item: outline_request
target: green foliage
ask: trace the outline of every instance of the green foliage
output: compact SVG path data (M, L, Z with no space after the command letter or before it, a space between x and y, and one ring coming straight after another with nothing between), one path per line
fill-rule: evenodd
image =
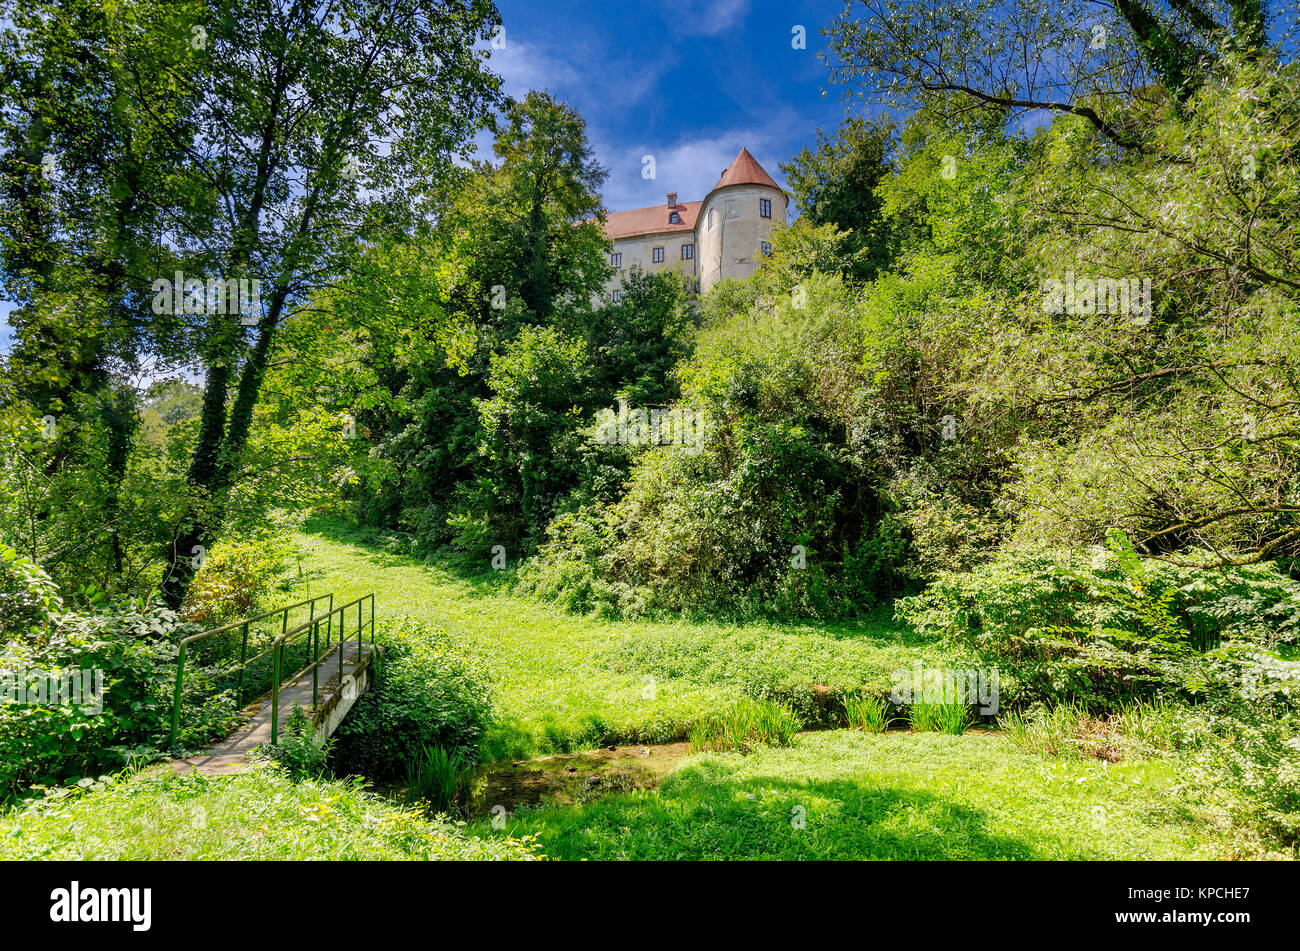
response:
M421 804L432 814L446 813L455 806L467 807L471 796L474 767L472 761L459 751L449 751L439 746L430 746L413 752L408 762L405 780L407 800Z
M117 604L105 603L87 612L52 614L47 624L21 638L8 640L0 654L0 670L30 674L29 685L46 674L77 677L77 684L87 684L81 695L84 703L41 701L27 688L25 702L0 704L0 797L8 798L31 784L54 784L64 779L115 770L135 757L149 758L164 743L170 727L177 640L198 630L163 607L136 602ZM182 745L189 737L206 735L213 727L228 724L234 707L218 698L211 705L187 704L183 721Z
M1209 800L1211 809L1235 826L1251 830L1294 851L1300 843L1300 717L1292 706L1270 702L1240 702L1209 713L1204 725L1205 736L1190 764L1185 786Z
M9 546L0 545L0 639L0 647L11 638L20 638L23 634L36 635L48 625L52 617L62 606L57 587L41 567Z
M283 729L277 737L277 743L261 748L262 755L281 766L293 782L318 778L324 774L333 738L322 739L317 736L315 728L310 719L300 706L295 706L287 718Z
M180 776L168 767L120 777L106 787L40 800L0 815L0 858L8 860L325 860L518 860L538 857L534 842L504 835L471 837L451 822L430 818L366 790L360 781L305 778L294 784L280 768L257 763L251 768L229 776L214 777L195 772Z
M860 355L852 294L839 279L813 275L804 283L754 302L750 309L702 330L693 356L680 370L683 407L705 422L701 440L687 445L649 446L636 453L625 496L611 508L555 524L534 577L548 579L540 587L581 605L597 597L605 610L638 604L633 592L646 592L646 608L709 608L748 614L825 617L853 613L905 588L906 540L885 517L889 501L872 481L866 458L851 451L853 384ZM569 583L583 592L572 597L563 593ZM600 576L611 588L599 590L593 576Z
M255 608L282 583L284 573L295 550L291 538L279 531L265 529L247 537L226 539L215 546L207 555L190 589L185 608L186 618L211 628L256 613Z
M585 346L550 328L525 328L500 355L493 355L487 385L493 396L479 403L482 426L481 463L474 482L458 487L459 503L451 519L457 542L467 550L487 554L493 545L504 545L508 552L516 552L539 534L554 513L557 502L576 486L581 457L581 438L576 431L585 417L581 401L591 371Z
M679 396L674 370L692 347L695 320L694 305L684 281L673 272L647 273L634 266L622 279L620 302L606 300L586 318L590 322L583 334L592 350L596 368L595 391L640 407L667 405Z
M747 753L764 746L789 746L804 724L788 705L764 701L745 699L724 713L715 715L695 725L691 730L689 738L692 751L736 752Z
M804 218L813 226L831 226L847 233L853 256L842 269L819 268L825 273L839 273L859 279L869 279L888 263L891 252L891 234L883 219L881 201L877 194L877 185L892 171L889 156L895 130L890 122L873 123L861 118L850 118L831 136L818 131L816 151L804 149L781 167Z
M456 650L445 633L404 616L384 618L376 638L385 650L374 688L359 698L336 732L331 761L337 773L361 775L372 781L400 781L406 777L408 764L424 755L425 750L434 746L463 756L467 762L477 762L484 733L491 721L491 705L483 673Z
M1019 700L1076 698L1088 704L1111 704L1126 699L1159 697L1169 692L1198 697L1224 686L1214 673L1214 660L1234 644L1269 648L1281 638L1292 641L1300 609L1296 585L1270 564L1208 572L1140 558L1117 541L1118 557L1103 550L1005 557L967 573L942 574L925 593L899 601L898 614L924 635L945 638L969 648L1003 669L1003 689Z

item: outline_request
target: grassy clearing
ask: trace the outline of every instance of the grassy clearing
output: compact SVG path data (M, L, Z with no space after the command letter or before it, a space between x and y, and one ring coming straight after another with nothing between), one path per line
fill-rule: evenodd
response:
M705 753L685 759L657 790L608 795L587 803L518 810L496 834L486 821L470 827L481 836L534 834L549 857L571 859L1203 859L1223 857L1226 847L1178 815L1179 806L1166 791L1174 767L1159 759L1111 764L1098 760L1048 760L1022 752L996 734L949 735L834 731L799 736L792 748L762 748L748 755Z
M125 776L88 794L43 801L0 817L0 860L208 860L521 859L530 857L529 845L500 835L495 840L466 836L456 824L424 818L418 810L404 809L349 782L314 780L292 783L282 771L265 765L229 776L177 775L164 768Z
M497 721L486 740L488 759L517 759L536 754L580 750L617 742L654 743L685 739L695 723L733 706L746 696L788 703L805 722L816 722L822 709L840 710L838 698L847 689L889 693L890 673L915 661L938 662L939 654L887 620L827 625L736 623L694 619L671 622L598 620L571 615L554 606L508 592L499 575L465 576L438 562L428 564L404 552L384 550L373 533L354 532L340 522L319 519L297 538L310 568L294 597L335 591L337 604L374 591L380 616L406 615L444 627L459 648L484 662L492 675Z

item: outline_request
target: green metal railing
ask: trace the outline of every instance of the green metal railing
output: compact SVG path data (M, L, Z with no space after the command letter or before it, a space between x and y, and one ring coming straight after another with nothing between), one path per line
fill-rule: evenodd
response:
M282 637L287 630L290 613L300 608L307 607L309 615L308 625L317 619L317 603L328 601L328 612L318 617L332 621L334 597L332 593L307 599L251 617L232 622L185 638L180 642L177 663L172 720L169 745L175 746L179 731L180 716L184 697L188 692L184 688L187 657L196 643L237 629L241 630L237 685L238 702L242 705L246 670L251 665L275 651L278 639L267 649L250 658L247 654L250 631L254 625L271 618L279 618ZM273 663L279 659L278 654Z
M318 704L319 674L322 662L320 643L320 628L323 622L326 626L325 658L331 650L330 633L333 629L333 615L338 614L338 681L341 689L343 681L349 610L356 608L356 635L359 659L363 644L364 628L369 627L371 647L374 645L375 611L373 592L337 608L331 607L329 613L312 619L278 636L272 644L273 660L271 723L271 745L278 743L278 720L283 651L287 643L306 633L310 652L313 689L312 705L314 710ZM369 619L365 619L364 608L369 605ZM305 667L292 676L305 673Z

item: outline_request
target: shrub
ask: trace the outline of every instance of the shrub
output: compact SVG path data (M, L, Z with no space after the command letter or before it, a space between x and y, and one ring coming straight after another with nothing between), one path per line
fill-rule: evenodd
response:
M289 715L283 732L277 739L277 745L268 745L262 748L262 755L283 767L293 782L320 777L324 774L333 738L323 739L317 736L315 727L300 706L295 706Z
M1203 723L1207 739L1197 745L1184 779L1185 788L1205 800L1232 825L1255 832L1294 851L1300 844L1300 715L1290 706L1276 702L1235 702L1210 712Z
M337 771L362 775L371 780L399 782L406 778L408 762L433 746L461 754L470 763L477 762L482 738L491 718L491 706L484 673L455 651L446 633L404 617L386 619L378 624L377 641L384 647L384 658L377 668L375 688L362 696L336 732L332 760Z
M1009 555L968 572L941 574L925 593L900 600L896 614L922 633L962 645L1003 668L1003 684L1012 702L1077 700L1089 706L1113 708L1122 701L1172 695L1203 696L1217 687L1216 667L1227 654L1246 645L1267 650L1281 641L1294 640L1300 613L1300 587L1269 564L1212 571L1178 567L1162 561L1138 558L1121 538L1113 538L1111 554L1101 549L1051 554Z
M49 621L52 614L58 612L62 606L55 584L38 564L22 556L13 548L0 544L0 644L12 637L42 629Z
M65 779L118 769L134 757L153 757L165 741L170 728L177 639L198 630L161 606L130 601L85 612L50 615L45 625L21 638L9 640L0 652L0 670L10 671L15 682L19 672L68 674L87 670L92 692L98 677L99 691L91 704L29 702L0 704L0 796L9 797L31 784L53 784ZM224 721L234 710L218 704L188 703L181 739L210 733L217 721Z
M207 555L195 577L187 598L185 612L188 619L212 627L252 614L256 605L273 591L296 549L290 538L270 532L261 532L248 538L224 541L214 546Z

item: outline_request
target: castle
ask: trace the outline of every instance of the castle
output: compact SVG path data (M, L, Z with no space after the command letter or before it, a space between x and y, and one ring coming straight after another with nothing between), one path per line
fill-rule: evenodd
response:
M609 262L618 270L605 288L617 302L622 281L629 268L638 267L649 273L672 271L693 281L698 292L705 293L721 278L744 278L756 270L759 256L770 253L770 233L776 222L785 224L789 198L744 147L702 201L680 203L676 192L667 193L665 205L608 214L604 232L613 244Z

